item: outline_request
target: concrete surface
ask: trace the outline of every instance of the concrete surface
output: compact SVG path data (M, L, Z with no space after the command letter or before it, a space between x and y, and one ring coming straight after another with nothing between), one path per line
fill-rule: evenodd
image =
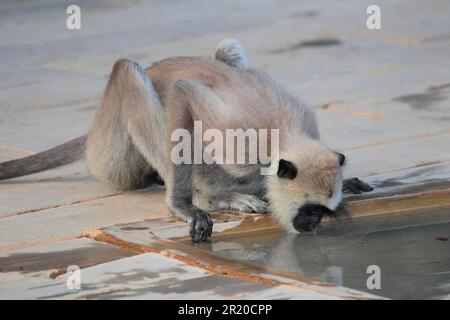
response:
M107 267L100 265L83 269L81 278L82 284L80 290L69 290L66 285L67 276L61 276L54 280L34 279L18 279L11 275L12 280L3 280L2 291L0 297L4 299L25 298L54 299L170 299L191 299L195 300L216 299L336 299L336 293L332 289L328 294L324 292L320 293L313 288L309 289L286 284L275 286L259 282L242 280L214 274L185 264L179 261L156 254L146 253L137 256L108 263ZM371 297L362 295L361 297Z
M316 109L323 140L333 148L345 152L348 160L346 175L370 176L388 172L394 173L420 165L446 163L450 161L450 58L450 3L443 1L377 1L382 11L382 30L369 31L366 27L366 9L371 1L216 1L212 3L208 1L79 1L82 12L82 29L71 31L65 28L67 2L54 0L38 1L0 1L0 161L17 158L55 145L85 133L89 126L113 63L122 56L134 59L144 65L172 55L209 55L223 38L233 37L241 40L253 65L265 70L295 93L306 97ZM163 201L163 189L155 188L137 192L121 193L102 185L88 175L84 162L65 167L0 183L0 257L13 257L18 251L31 254L41 246L56 254L62 248L83 250L86 245L77 240L84 230L169 216ZM126 282L117 281L108 286L101 275L114 266L126 276L128 268L141 259L146 272L159 272L163 278L164 262L159 258L148 254L97 265L85 270L90 283L96 283L91 289L70 295L61 286L62 280L49 279L47 274L28 274L22 271L0 272L0 296L7 298L86 298L89 292L94 297L119 297ZM203 277L206 285L199 289L200 296L212 294L216 297L281 297L314 298L342 297L340 290L328 294L313 289L303 296L285 289L264 287L260 296L253 292L262 285L232 280L225 286L223 277L194 268L188 274L190 278ZM187 291L161 292L156 282L144 274L138 283L136 297L161 297L182 298L191 297ZM209 281L224 290L207 291ZM44 268L61 268L55 260ZM325 45L315 45L311 41L324 40Z

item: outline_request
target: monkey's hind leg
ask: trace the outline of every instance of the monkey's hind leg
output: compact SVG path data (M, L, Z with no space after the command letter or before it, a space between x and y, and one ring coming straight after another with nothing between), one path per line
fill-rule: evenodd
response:
M131 189L147 186L149 178L157 182L159 176L164 177L163 159L165 152L161 150L161 142L165 140L165 130L164 111L151 82L142 67L130 60L119 60L114 66L100 106L97 112L88 137L86 149L86 157L89 168L96 178L104 182L110 183L120 189Z
M196 195L195 199L197 206L205 210L212 211L220 210L231 211L237 211L249 213L267 213L269 209L268 203L254 195L250 194L246 194L234 192L230 192L228 193L223 193L215 195Z

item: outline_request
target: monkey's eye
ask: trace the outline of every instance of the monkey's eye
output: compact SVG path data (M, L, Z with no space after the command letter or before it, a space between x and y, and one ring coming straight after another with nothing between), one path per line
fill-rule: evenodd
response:
M345 164L345 159L346 161L345 155L341 153L337 153L338 157L338 161L340 166L346 165Z

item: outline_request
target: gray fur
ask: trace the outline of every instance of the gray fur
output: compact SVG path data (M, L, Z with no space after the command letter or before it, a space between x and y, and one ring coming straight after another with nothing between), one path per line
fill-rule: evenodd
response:
M0 180L18 177L26 175L71 163L83 157L85 147L85 143L87 136L82 136L48 150L26 157L0 163Z
M146 186L149 176L156 181L161 176L167 188L166 201L171 213L191 224L191 234L194 241L204 241L211 236L213 223L207 211L222 210L235 210L255 212L267 212L270 208L281 224L289 228L293 215L302 203L313 201L334 210L340 200L342 181L337 155L319 142L319 133L313 109L306 103L293 97L282 88L268 75L249 67L241 46L234 39L220 43L214 58L186 57L171 58L160 61L145 70L134 61L122 59L114 65L107 87L87 138L86 157L89 168L96 178L121 189L131 189ZM225 132L225 129L280 129L280 157L289 160L299 168L299 177L288 182L275 176L266 177L259 174L260 164L230 165L208 164L194 165L172 163L170 159L171 146L170 135L174 129L182 128L192 131L195 120L202 120L204 130L212 128ZM58 160L49 165L37 166L45 169L58 165ZM84 150L84 139L77 146L75 151ZM272 159L276 167L279 159ZM329 198L330 189L335 195ZM21 172L13 172L17 177ZM22 163L20 158L15 165Z
M104 95L88 136L86 151L86 157L89 168L96 178L104 182L109 183L120 189L131 189L141 186L145 182L144 177L150 175L155 169L161 176L167 160L163 159L164 153L157 152L160 142L166 140L164 126L164 112L152 85L145 72L137 63L129 60L119 60L114 67Z

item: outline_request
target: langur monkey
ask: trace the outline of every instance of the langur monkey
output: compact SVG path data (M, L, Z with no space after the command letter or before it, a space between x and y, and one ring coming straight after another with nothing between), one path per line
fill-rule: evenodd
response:
M249 66L244 50L237 40L228 39L220 43L213 57L178 57L162 60L145 69L135 62L125 59L116 62L89 133L49 150L24 158L0 163L0 179L12 178L52 168L75 161L84 155L91 173L99 180L124 190L144 187L153 182L164 182L166 189L166 202L172 214L190 224L190 233L194 242L205 241L212 235L213 222L208 211L227 210L264 213L270 211L278 222L288 230L302 232L314 230L324 215L333 214L341 202L343 188L355 193L371 191L371 186L355 178L343 182L342 171L346 156L328 148L319 139L319 133L314 110L306 103L292 96L268 75ZM261 163L251 164L176 164L171 161L171 151L175 143L170 139L173 131L180 128L193 132L194 121L201 121L204 129L213 128L223 131L228 128L279 128L279 156L269 164L275 167L275 175L260 175Z

